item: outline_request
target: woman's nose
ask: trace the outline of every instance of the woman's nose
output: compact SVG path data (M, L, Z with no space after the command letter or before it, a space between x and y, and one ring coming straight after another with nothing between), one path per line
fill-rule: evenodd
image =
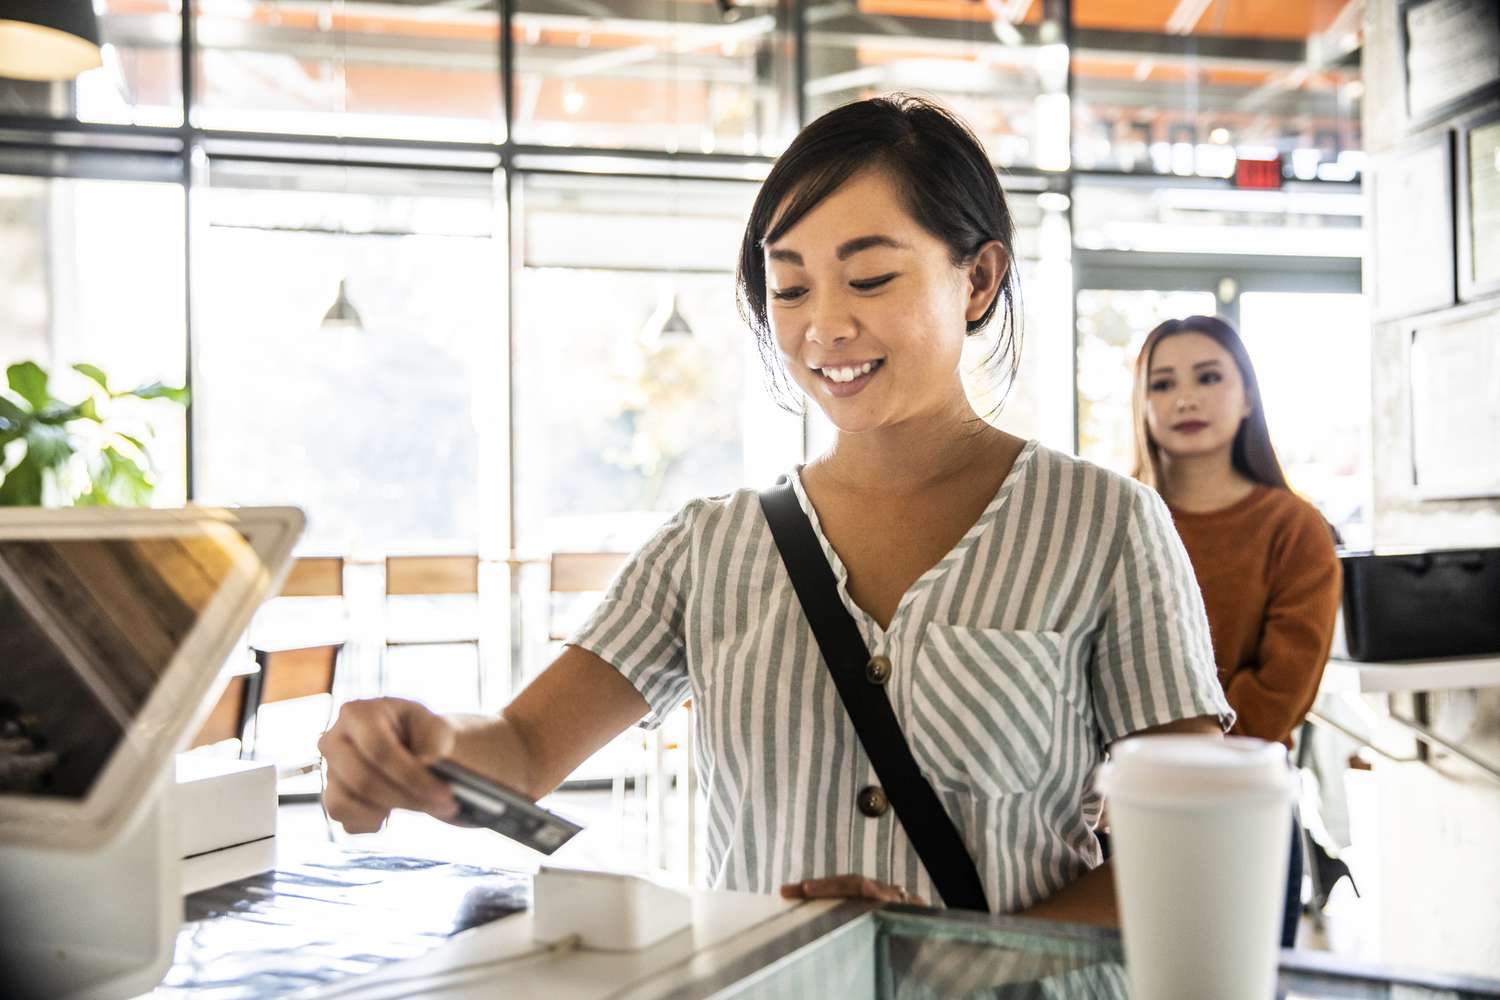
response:
M823 296L813 302L814 308L805 334L807 339L814 343L826 346L833 345L852 339L855 334L855 323L848 310L842 307L835 296Z

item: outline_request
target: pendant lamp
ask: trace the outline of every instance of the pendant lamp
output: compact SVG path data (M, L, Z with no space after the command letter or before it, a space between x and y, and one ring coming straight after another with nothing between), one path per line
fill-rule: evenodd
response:
M0 5L0 77L41 81L74 79L82 72L102 65L98 22L90 0L12 0Z
M692 329L678 307L678 298L674 288L669 298L648 320L641 334L642 342L649 344L655 344L666 340L679 339L690 339L693 335Z
M364 328L361 317L348 297L346 286L346 279L341 279L335 299L322 320L321 326L322 330L346 330L356 332L363 332Z

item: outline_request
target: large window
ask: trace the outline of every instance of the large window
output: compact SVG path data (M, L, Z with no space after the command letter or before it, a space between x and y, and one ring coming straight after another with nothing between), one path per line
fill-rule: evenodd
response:
M81 399L90 386L69 366L82 362L104 369L115 388L123 389L158 381L180 386L185 381L187 348L184 279L184 196L180 184L5 175L0 171L0 319L0 369L22 360L34 361L50 371L53 395L72 401ZM131 428L145 442L158 482L153 502L178 505L186 496L186 423L182 409L164 401L117 409L117 415L140 422Z
M200 127L229 130L488 142L504 138L499 67L499 13L495 0L440 0L422 3L325 0L295 4L267 0L197 0L196 19L198 103L193 110L193 122Z
M298 504L309 513L304 548L338 554L401 551L474 551L503 502L480 496L481 462L503 455L502 385L505 379L501 241L493 238L498 217L490 174L292 167L216 161L210 167L197 295L196 487L199 497L213 502ZM340 297L358 319L333 322L327 317Z
M171 127L183 124L181 65L181 9L179 0L95 0L102 46L102 66L82 73L76 81L43 82L0 77L0 113L78 120L82 122Z
M1365 297L1353 293L1247 292L1239 298L1242 331L1258 373L1272 441L1292 487L1315 501L1350 546L1371 545L1371 464L1368 435L1371 418L1369 320Z
M900 90L939 98L972 125L1000 174L1018 229L1020 369L1009 382L984 366L994 333L966 345L963 376L975 407L1005 430L1130 471L1129 366L1145 332L1166 316L1222 311L1241 326L1265 382L1273 432L1292 480L1353 538L1367 522L1366 362L1357 260L1362 253L1360 5L1339 0L1199 0L1191 3L1036 0L517 0L98 0L104 65L67 84L0 80L0 357L97 362L120 382L192 379L192 435L179 411L161 410L162 502L297 503L310 515L303 549L349 557L351 587L380 591L374 568L387 553L479 553L496 604L483 605L501 656L482 676L521 678L544 663L568 617L593 601L549 592L548 556L568 550L619 553L636 547L687 499L765 482L828 441L825 423L775 409L734 295L737 246L758 181L804 123L851 100ZM425 653L381 673L389 687L462 709L478 684L468 649L439 686L424 681ZM1241 191L1230 180L1238 160L1280 157L1281 187Z
M853 100L895 91L918 92L942 99L969 122L998 166L1064 170L1068 167L1068 55L1061 22L1042 13L1051 4L1007 1L987 3L863 1L856 3L808 3L806 13L808 75L804 87L809 118Z
M1335 0L1255 0L1128 5L1108 0L1074 0L1074 115L1072 144L1075 164L1083 168L1218 177L1232 176L1238 156L1262 160L1282 156L1288 178L1349 180L1361 170L1360 103L1363 91L1359 68L1363 5Z
M629 551L643 542L668 515L690 499L769 481L801 456L800 422L771 403L754 343L736 311L733 274L743 222L755 191L753 184L632 179L589 179L540 176L527 179L522 196L522 257L516 279L515 476L517 546L531 557L557 551ZM545 636L558 631L542 572L529 577L530 635ZM533 656L546 655L544 645L532 645Z
M786 98L792 85L780 3L775 0L741 0L732 4L676 0L633 0L595 5L543 0L519 0L513 21L516 68L513 108L515 139L530 144L644 149L711 154L770 155L780 150L795 127Z

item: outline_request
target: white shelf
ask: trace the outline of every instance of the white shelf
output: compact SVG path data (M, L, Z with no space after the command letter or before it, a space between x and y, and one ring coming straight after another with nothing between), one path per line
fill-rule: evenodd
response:
M1369 663L1334 658L1329 661L1325 675L1325 685L1340 690L1355 690L1362 694L1451 690L1500 686L1500 655L1491 657L1439 659Z

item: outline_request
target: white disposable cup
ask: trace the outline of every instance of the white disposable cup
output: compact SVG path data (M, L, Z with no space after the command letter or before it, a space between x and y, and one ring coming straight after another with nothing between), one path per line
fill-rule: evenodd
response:
M1274 993L1289 853L1294 781L1283 745L1248 738L1201 735L1163 735L1132 738L1115 745L1099 779L1106 799L1113 847L1112 858L1127 970L1135 1000L1268 1000Z

